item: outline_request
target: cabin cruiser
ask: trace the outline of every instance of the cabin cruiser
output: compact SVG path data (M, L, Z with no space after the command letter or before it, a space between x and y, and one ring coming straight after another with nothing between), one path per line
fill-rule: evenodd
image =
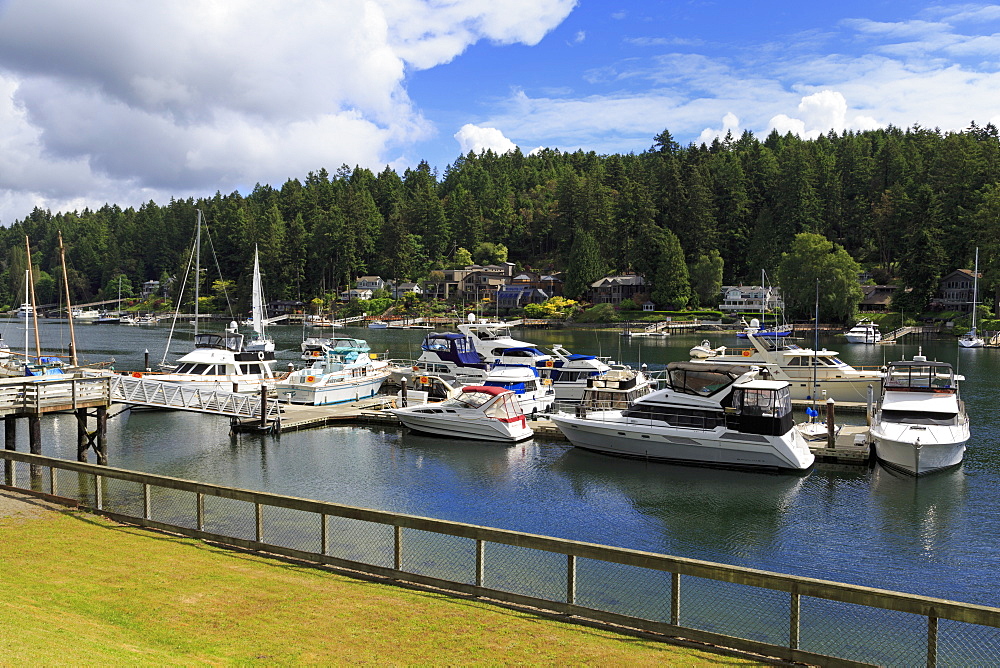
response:
M181 357L174 366L165 373L149 373L148 377L154 380L177 383L198 388L243 392L258 392L262 385L272 385L275 380L274 370L275 357L273 352L265 351L250 352L243 349L244 335L237 333L237 323L233 321L223 333L197 333L194 338L194 350Z
M17 317L22 318L28 318L33 316L35 312L34 307L29 303L25 302L20 305L16 313Z
M667 368L667 386L642 397L625 410L592 410L582 407L574 414L555 413L550 418L576 447L620 456L720 466L798 470L809 469L815 457L794 424L788 382L759 379L759 367L748 365L671 362Z
M581 401L578 405L582 413L588 410L625 410L639 399L647 395L656 388L656 383L640 370L623 367L614 367L601 376L589 378Z
M505 349L492 363L485 363L475 349L470 336L449 332L426 334L421 345L421 356L412 363L410 370L419 377L435 375L461 385L478 385L507 388L515 392L525 413L532 414L549 410L557 398L551 382L542 378L539 369L534 366L534 356L543 354L532 348L533 354L518 355L520 348ZM395 371L394 378L398 381L399 377L407 372L405 368Z
M274 385L279 397L296 404L325 405L354 401L375 396L390 373L390 365L384 360L372 359L367 342L356 340L361 344L351 349L341 346L305 368L293 371Z
M721 346L714 348L711 346L711 342L707 339L703 339L699 345L694 346L689 350L689 354L692 359L704 359L725 354L726 346Z
M455 396L442 402L431 404L421 404L385 411L398 417L403 425L414 431L457 438L510 442L515 442L531 438L533 434L514 392L502 388L483 386L466 386Z
M872 344L878 343L882 340L882 336L877 324L866 318L862 318L848 331L843 334L849 343Z
M951 365L945 362L929 361L921 354L908 361L894 361L889 363L881 398L871 426L871 433L877 458L886 465L913 475L919 475L955 466L962 461L970 433L970 426L964 403L960 398L958 386L963 377L956 374Z
M842 361L836 351L806 349L793 344L787 344L775 339L759 338L749 331L746 338L753 348L725 350L714 356L692 359L693 362L712 364L725 363L758 365L771 379L789 382L792 399L799 400L827 399L831 398L838 402L867 402L869 386L880 387L883 372L876 370L859 370Z
M552 346L552 354L545 353L532 344L514 339L510 332L511 323L476 320L474 315L470 314L469 322L458 325L459 332L469 337L476 353L486 362L493 362L502 355L521 358L535 366L539 371L543 380L550 380L555 391L557 401L581 401L588 378L599 376L612 368L607 360L590 355L572 354L559 344Z

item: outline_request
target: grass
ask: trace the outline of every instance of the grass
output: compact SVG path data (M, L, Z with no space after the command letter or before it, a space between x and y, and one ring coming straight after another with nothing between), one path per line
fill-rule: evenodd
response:
M89 514L69 511L0 519L0 665L238 665L367 664L391 665L546 664L706 666L710 665L762 665L751 660L565 622L474 600L345 577L327 570L117 524Z

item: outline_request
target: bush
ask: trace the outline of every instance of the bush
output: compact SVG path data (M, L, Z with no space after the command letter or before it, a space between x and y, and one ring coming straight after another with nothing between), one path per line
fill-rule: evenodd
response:
M592 323L601 323L605 322L609 323L622 321L620 317L611 304L599 304L587 309L575 317L577 322Z

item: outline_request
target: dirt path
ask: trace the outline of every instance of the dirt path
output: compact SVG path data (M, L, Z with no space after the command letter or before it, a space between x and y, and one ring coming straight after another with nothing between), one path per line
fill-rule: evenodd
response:
M8 517L35 517L51 510L63 509L65 507L22 493L0 489L0 519Z

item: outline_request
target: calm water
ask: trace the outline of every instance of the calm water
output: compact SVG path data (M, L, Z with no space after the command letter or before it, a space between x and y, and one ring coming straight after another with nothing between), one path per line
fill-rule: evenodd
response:
M1000 527L997 499L1000 495L1000 433L995 408L1000 392L1000 349L962 350L953 342L923 342L925 355L954 363L968 378L962 389L972 421L972 438L962 467L916 480L882 469L819 465L806 475L741 472L624 460L573 449L567 443L537 439L513 446L417 436L402 429L335 427L272 436L230 435L228 419L181 413L125 413L109 421L109 459L114 466L233 486L645 550L990 605L1000 605L994 577L1000 570L1000 553L994 548ZM699 335L625 341L615 332L525 330L520 337L544 346L559 342L574 352L610 355L626 363L658 365L686 358L686 351L704 337ZM147 349L154 364L163 357L169 326L139 327L89 324L76 327L80 354L92 362L115 358L117 370L139 369ZM917 352L917 345L873 346L851 345L832 337L820 341L854 365L875 365ZM424 332L354 329L347 334L368 340L374 351L390 351L394 357L415 357ZM71 415L43 420L43 454L75 459L75 424ZM300 327L273 327L280 361L297 361ZM42 323L43 347L66 346L69 338L65 321ZM12 347L23 348L22 323L0 321L0 331ZM190 349L190 330L175 333L170 360ZM713 345L739 346L734 336L714 336ZM26 451L26 427L22 423L19 448Z

